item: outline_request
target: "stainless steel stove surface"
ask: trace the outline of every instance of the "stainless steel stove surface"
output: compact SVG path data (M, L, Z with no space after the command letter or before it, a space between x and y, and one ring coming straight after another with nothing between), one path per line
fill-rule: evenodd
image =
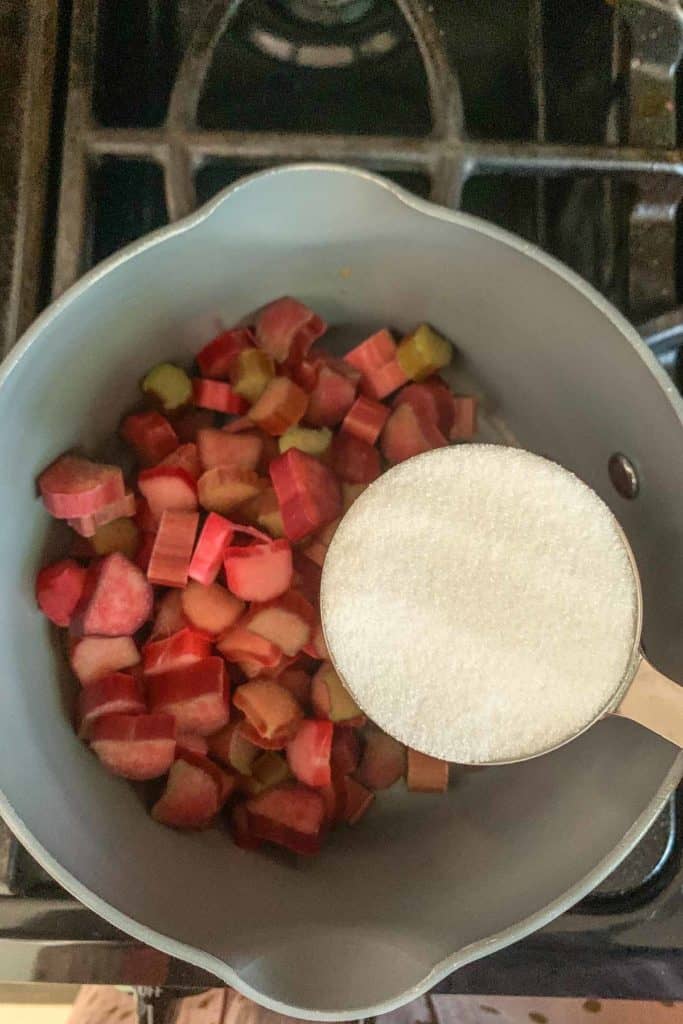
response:
M679 60L683 51L683 14L677 0L516 0L207 0L71 0L7 0L0 15L0 74L9 87L0 92L0 311L5 352L51 294L58 294L91 265L140 235L182 215L244 173L280 162L302 159L341 160L381 171L417 193L489 218L539 243L587 277L636 322L650 321L644 330L659 358L680 384L681 288L678 229L683 169ZM683 916L680 799L673 799L642 842L618 870L575 909L519 945L457 972L438 991L683 998ZM182 986L212 984L210 976L124 937L64 893L11 838L0 822L0 979Z

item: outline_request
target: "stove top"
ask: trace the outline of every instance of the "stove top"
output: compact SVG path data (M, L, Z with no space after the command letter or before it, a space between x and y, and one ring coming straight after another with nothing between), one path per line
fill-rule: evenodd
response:
M683 13L677 0L525 0L512 4L486 0L224 0L6 0L0 18L0 164L0 335L5 353L43 305L98 261L137 237L194 209L226 184L255 169L298 159L342 161L378 170L419 194L490 219L540 244L582 274L638 324L662 363L680 386L681 290L678 230L683 168L679 61L683 52ZM456 972L437 991L683 999L683 872L681 868L683 805L677 795L619 869L573 910L518 945ZM68 896L40 869L0 823L0 981L48 981L192 987L212 984L211 976L125 937Z

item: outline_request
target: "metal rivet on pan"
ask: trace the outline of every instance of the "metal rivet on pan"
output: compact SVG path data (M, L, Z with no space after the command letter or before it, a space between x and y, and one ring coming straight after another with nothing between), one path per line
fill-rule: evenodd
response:
M633 463L623 453L615 453L610 458L608 464L608 470L611 481L618 493L626 499L634 499L639 493L639 479Z

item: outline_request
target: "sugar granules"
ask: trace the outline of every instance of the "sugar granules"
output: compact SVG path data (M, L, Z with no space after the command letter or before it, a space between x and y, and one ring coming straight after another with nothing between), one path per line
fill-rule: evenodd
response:
M548 749L581 731L608 705L629 667L638 625L638 585L617 521L596 494L567 470L528 452L500 446L463 445L434 451L398 465L373 483L355 502L336 532L324 563L321 602L326 641L335 664L363 710L386 731L416 749L452 761L478 763L527 757Z

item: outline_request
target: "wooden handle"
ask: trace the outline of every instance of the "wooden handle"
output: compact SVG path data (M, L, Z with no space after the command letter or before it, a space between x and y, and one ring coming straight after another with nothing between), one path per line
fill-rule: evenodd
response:
M661 673L643 657L630 686L620 704L613 713L635 721L678 746L683 748L683 687Z

